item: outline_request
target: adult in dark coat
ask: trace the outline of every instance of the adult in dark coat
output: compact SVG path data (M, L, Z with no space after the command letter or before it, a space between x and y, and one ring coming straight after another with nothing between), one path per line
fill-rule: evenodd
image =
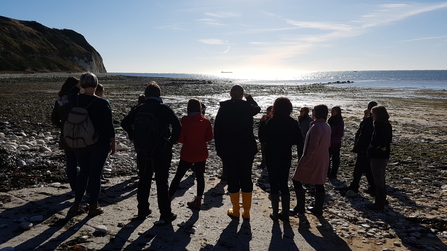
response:
M155 149L153 153L148 153L143 150L137 151L137 165L139 172L139 178L137 196L138 206L138 214L137 218L144 219L151 213L149 206L149 199L151 184L153 173L155 173L155 178L157 189L157 195L158 205L160 212L160 223L165 223L170 222L176 219L176 215L172 213L168 192L168 187L169 169L171 164L172 154L172 146L176 143L179 138L181 130L181 126L179 120L171 108L163 104L160 96L161 90L157 83L153 81L146 87L145 94L146 99L144 103L134 109L125 117L121 123L122 128L128 133L130 140L134 139L133 125L135 121L136 115L140 112L150 112L156 115L158 122L158 129L163 133L160 136L161 142ZM168 127L172 126L172 133Z
M77 162L76 157L72 149L67 145L63 136L63 128L64 124L67 119L68 115L68 111L67 107L69 102L67 96L71 93L75 93L79 92L79 79L73 77L69 77L64 83L58 93L58 98L55 102L51 115L51 120L52 124L58 127L61 131L59 142L59 149L63 149L65 154L66 168L66 173L72 193L74 193L76 187L77 169Z
M247 219L251 218L249 213L251 206L253 184L251 179L252 167L254 156L257 152L257 145L253 131L253 116L259 113L261 109L254 100L251 95L245 94L243 88L239 85L234 85L230 92L231 100L221 102L215 121L214 134L217 154L222 158L223 165L226 170L228 179L228 189L233 207L227 211L230 217L240 217L240 209L239 202L240 192L242 192L242 200L244 211L242 214L243 218ZM244 96L246 101L242 100Z
M381 106L374 106L371 111L374 122L374 128L371 140L367 153L370 160L372 173L376 188L375 203L368 205L369 208L374 210L381 211L384 209L386 198L386 188L385 179L386 167L390 157L390 147L392 140L392 127L388 120L389 116L385 107Z
M260 134L262 141L265 145L263 151L265 152L266 162L271 190L271 199L273 212L269 215L275 222L278 218L284 221L289 221L290 194L288 184L290 168L291 167L292 153L291 147L302 143L303 139L298 122L289 116L293 109L289 99L283 97L275 100L273 111L273 117L268 120L264 127L260 128ZM282 212L278 214L279 208L279 192L281 191Z
M328 120L328 124L330 125L331 129L331 145L329 149L330 158L330 162L332 162L332 169L329 165L328 174L328 178L332 179L336 179L338 170L340 165L340 151L342 142L342 138L344 135L344 123L340 106L336 106L331 109L331 116Z
M365 173L369 186L366 192L375 195L375 187L374 180L372 174L370 165L370 161L367 155L367 151L371 138L373 131L373 119L371 115L371 109L378 104L376 101L370 101L364 113L364 117L355 136L354 147L352 151L357 153L357 158L353 174L353 180L350 185L348 189L348 195L350 190L352 190L351 194L355 194L358 193L360 185L360 181L363 173Z

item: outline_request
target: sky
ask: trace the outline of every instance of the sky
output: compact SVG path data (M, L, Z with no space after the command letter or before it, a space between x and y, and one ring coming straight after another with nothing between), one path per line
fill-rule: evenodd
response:
M36 21L50 28L73 30L83 35L86 39L100 54L108 72L218 74L225 71L250 75L275 75L314 71L404 70L447 70L447 2L430 0L416 1L395 1L321 0L317 1L287 0L165 0L161 1L127 0L85 0L73 1L51 0L0 0L0 15L19 20Z

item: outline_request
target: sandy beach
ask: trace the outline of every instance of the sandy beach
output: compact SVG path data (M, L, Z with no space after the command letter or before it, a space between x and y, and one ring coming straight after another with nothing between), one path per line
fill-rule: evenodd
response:
M82 214L69 221L63 220L72 201L64 171L63 152L57 149L58 129L51 126L49 116L60 87L67 77L79 74L33 74L29 75L0 75L0 220L0 250L229 250L447 250L447 158L444 154L447 150L447 115L447 90L368 89L319 85L241 85L251 94L264 111L278 97L289 97L294 107L293 118L297 117L299 107L325 104L329 107L341 106L345 124L345 135L341 152L341 164L338 179L328 181L325 186L327 193L323 219L307 214L308 226L300 219L292 216L289 224L272 222L268 216L271 210L268 195L269 188L265 171L256 167L260 161L260 152L256 157L253 170L253 179L255 186L252 218L250 222L232 221L225 213L231 204L226 191L226 183L218 178L222 167L219 157L215 154L213 141L209 144L210 154L207 165L204 208L201 212L188 210L185 203L192 199L196 190L191 171L186 177L172 205L179 218L169 226L157 227L152 224L158 218L154 184L151 197L152 217L143 222L130 221L136 212L136 175L135 154L129 141L119 125L149 81L154 80L161 84L163 101L173 108L179 118L185 115L188 98L196 97L207 106L206 115L213 122L221 101L229 98L228 91L236 81L217 80L213 81L119 76L108 74L99 74L99 80L105 87L105 96L112 106L117 135L118 152L105 164L113 170L105 175L111 180L102 187L105 195L100 202L105 210L105 214L92 218ZM368 102L373 100L387 107L393 129L392 155L388 166L387 187L389 205L383 213L372 212L364 206L374 199L365 192L354 198L347 198L342 190L351 182L355 156L351 151L355 134ZM176 145L170 173L174 175L181 145ZM32 222L32 227L26 231L19 225L24 222ZM308 188L307 201L312 201L312 188ZM262 114L258 114L254 120L259 121ZM295 194L290 181L292 198ZM295 159L291 172L296 165Z

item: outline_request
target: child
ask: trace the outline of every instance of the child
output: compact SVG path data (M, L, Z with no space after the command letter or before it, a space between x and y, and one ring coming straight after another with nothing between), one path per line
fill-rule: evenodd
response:
M180 182L188 169L194 164L194 170L197 180L197 197L191 202L186 203L189 208L201 210L201 201L205 186L204 176L206 159L208 158L208 150L206 142L212 141L213 137L212 127L210 121L203 115L201 110L202 108L200 101L197 99L190 99L188 103L187 110L188 115L183 117L181 120L182 127L180 136L178 142L183 144L180 155L180 160L176 174L171 183L169 190L169 196L172 201L174 195L178 188Z

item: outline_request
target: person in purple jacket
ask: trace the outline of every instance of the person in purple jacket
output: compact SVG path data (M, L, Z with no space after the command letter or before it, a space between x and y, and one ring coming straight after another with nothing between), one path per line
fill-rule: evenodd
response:
M341 108L338 106L336 106L331 109L331 116L328 120L328 124L330 125L331 129L331 145L329 149L330 160L328 171L328 178L333 179L337 179L337 174L340 164L340 153L342 138L344 135L344 123L341 112ZM332 169L330 166L331 161L332 163Z

